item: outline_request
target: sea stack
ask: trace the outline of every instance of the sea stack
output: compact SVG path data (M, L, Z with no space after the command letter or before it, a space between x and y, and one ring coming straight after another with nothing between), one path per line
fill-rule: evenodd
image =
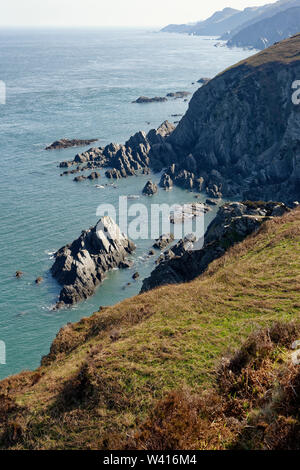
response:
M63 287L56 308L61 308L65 306L72 305L93 295L96 287L102 282L105 277L106 272L114 268L129 266L125 261L128 255L135 250L135 245L120 230L117 224L110 217L106 216L99 220L97 225L82 233L79 238L72 243L61 248L55 255L55 261L51 269L51 273Z

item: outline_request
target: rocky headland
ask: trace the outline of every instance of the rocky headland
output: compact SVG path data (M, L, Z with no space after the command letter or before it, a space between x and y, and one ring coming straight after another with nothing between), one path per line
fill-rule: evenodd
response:
M195 92L189 104L188 110L176 127L166 120L161 126L146 133L138 132L123 145L110 144L104 148L94 148L76 156L74 160L69 162L63 162L59 165L66 168L76 165L75 171L107 167L106 176L114 179L135 175L139 172L159 171L165 170L159 186L170 190L174 184L186 189L206 193L209 198L233 198L241 200L278 200L291 204L300 198L300 108L292 102L292 85L300 75L300 34L271 47L228 69L209 81Z
M74 304L87 298L93 294L96 288L104 279L107 272L114 268L127 268L131 266L131 262L127 260L127 256L135 250L135 245L125 235L121 233L119 228L111 218L106 216L101 219L97 225L86 231L83 231L79 238L72 243L61 248L55 255L55 261L51 269L52 275L63 287L60 293L59 300L56 306L57 309Z
M195 240L189 237L177 243L158 258L157 262L158 266L154 270L149 277L143 281L142 292L155 288L161 285L187 282L192 280L203 273L212 261L222 256L234 244L243 240L249 235L257 230L266 221L276 217L281 216L289 211L285 204L272 202L268 203L255 203L250 201L242 203L227 203L220 208L215 219L211 222L204 236L203 249L196 250L194 244Z

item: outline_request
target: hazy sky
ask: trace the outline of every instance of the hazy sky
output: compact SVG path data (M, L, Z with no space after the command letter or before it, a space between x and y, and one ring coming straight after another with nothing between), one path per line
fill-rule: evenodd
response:
M173 23L189 22L207 18L214 12L228 6L239 9L251 6L272 3L276 0L148 0L0 0L1 9L0 18L0 25L5 26L17 25L36 26L52 25L63 26L131 26L137 25L144 26L158 26Z

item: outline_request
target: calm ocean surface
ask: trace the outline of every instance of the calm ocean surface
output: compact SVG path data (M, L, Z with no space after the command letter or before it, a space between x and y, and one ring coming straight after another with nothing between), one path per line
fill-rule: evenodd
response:
M71 309L57 312L50 311L61 289L48 273L52 263L51 253L78 237L82 230L97 223L96 208L103 202L117 204L119 195L140 194L148 176L133 177L117 182L118 189L109 188L97 189L94 182L73 183L73 176L61 177L58 162L75 157L78 149L47 152L43 150L46 145L60 138L99 138L99 145L104 145L112 141L121 143L138 130L149 130L167 119L174 120L170 115L184 113L189 105L182 100L171 100L166 103L144 105L130 104L140 95L163 96L170 92L181 90L196 91L197 85L191 85L201 77L210 77L249 55L248 51L215 47L217 40L142 30L0 30L0 79L7 85L7 105L0 105L0 154L1 162L0 185L0 339L6 343L7 365L0 365L0 378L38 366L42 355L47 354L52 341L62 325L92 314L101 305L110 305L139 292L142 279L150 273L154 266L154 260L143 259L153 242L149 240L139 242L134 258L136 263L133 270L113 271L91 299ZM195 202L193 193L175 188L171 193L160 191L154 202ZM141 280L125 288L135 270L140 272ZM23 279L17 280L14 276L17 269L24 272ZM43 284L36 286L34 282L39 275L44 278ZM150 205L151 201L143 197L139 201ZM160 175L152 175L151 179L158 180ZM101 185L106 181L103 170ZM211 212L206 223L214 216Z

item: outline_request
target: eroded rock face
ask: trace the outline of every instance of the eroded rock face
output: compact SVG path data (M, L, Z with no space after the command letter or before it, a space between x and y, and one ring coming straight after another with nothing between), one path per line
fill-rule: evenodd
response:
M63 287L60 293L59 301L57 305L58 308L76 303L91 296L94 292L97 285L103 281L106 272L117 267L123 268L131 265L126 262L126 257L135 250L135 245L125 235L121 233L119 228L111 218L106 216L101 219L97 225L86 231L83 231L80 237L71 244L63 247L55 254L55 262L50 270L52 274Z
M195 179L203 178L203 188L210 197L233 197L241 199L262 200L280 200L290 203L300 198L300 107L292 103L292 85L300 74L300 61L298 52L300 48L300 35L275 45L218 75L196 91L190 102L189 109L174 131L165 141L160 149L162 153L169 145L171 158L176 165L175 173L172 178L172 182L194 187ZM189 179L183 171L191 173Z
M182 240L169 250L164 253L158 260L158 265L148 278L143 281L142 292L152 289L161 285L187 282L192 280L204 272L212 261L222 256L228 249L236 243L241 241L260 227L263 222L273 217L281 216L289 210L283 203L254 203L252 202L224 204L219 210L216 217L211 223L208 228L204 238L204 244L202 249L191 251L188 243L192 240Z

